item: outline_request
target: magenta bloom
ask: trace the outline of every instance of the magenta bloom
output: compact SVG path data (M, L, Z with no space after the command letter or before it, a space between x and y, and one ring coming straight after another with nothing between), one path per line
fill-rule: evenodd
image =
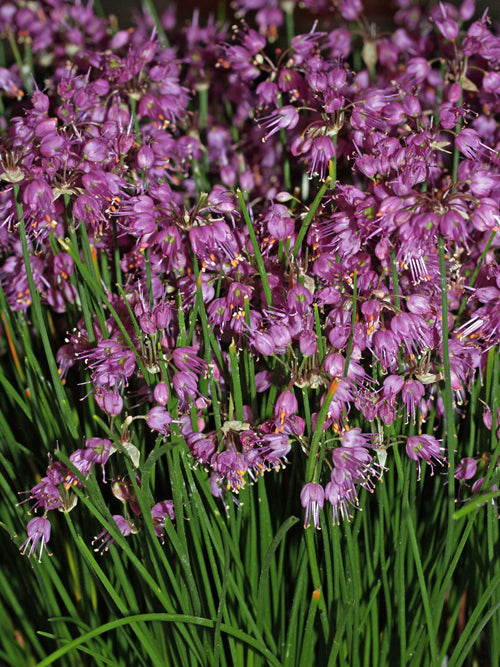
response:
M329 162L335 157L336 151L333 141L329 136L321 136L312 140L310 156L310 174L318 174L320 179L323 181L328 173Z
M293 129L297 124L299 120L299 115L294 106L286 105L276 110L273 114L261 119L263 125L269 129L266 135L266 140L281 129Z
M174 505L172 500L167 500L155 504L151 509L151 513L153 521L154 531L156 535L161 541L163 544L165 536L165 523L168 517L172 522L175 518Z
M361 0L340 0L340 12L343 18L348 21L354 21L358 19L363 10L363 6Z
M169 399L169 390L168 385L164 382L160 382L155 386L154 391L154 397L157 402L162 406L166 405Z
M147 417L147 423L150 428L164 434L168 434L169 427L172 421L172 418L170 414L162 405L151 408Z
M20 549L23 556L29 547L28 557L35 553L40 541L39 563L41 559L44 548L51 555L47 550L46 545L50 539L51 529L51 524L45 517L36 517L31 519L27 525L27 530L28 538L23 544Z
M334 468L331 473L330 482L328 482L325 488L325 499L332 505L333 511L333 521L334 525L338 525L341 520L348 520L352 517L351 509L357 508L359 503L355 486L352 477L344 470Z
M441 454L441 447L437 439L430 435L421 435L417 436L411 436L407 439L406 450L408 456L417 462L418 466L418 475L420 480L421 468L421 461L424 460L431 466L432 475L433 473L435 463L443 464L445 459Z
M460 463L456 466L454 475L456 479L460 480L471 479L474 477L477 471L477 463L474 458L466 457L461 459Z
M455 139L455 144L458 149L462 153L468 158L474 160L484 149L488 149L481 141L479 134L474 129L466 128L461 130Z
M104 530L95 537L92 543L94 545L98 541L100 541L100 545L93 550L101 554L108 550L111 545L116 544L115 540L107 530ZM112 517L121 533L125 537L130 536L132 529L129 523L122 515L114 515Z
M313 519L315 528L319 528L319 510L323 508L325 495L323 487L316 483L311 482L305 485L302 490L300 496L302 506L305 508L305 516L304 527L309 527L311 516Z

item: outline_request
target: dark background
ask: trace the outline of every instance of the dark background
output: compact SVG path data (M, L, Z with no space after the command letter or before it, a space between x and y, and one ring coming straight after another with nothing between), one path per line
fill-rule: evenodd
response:
M169 4L176 6L178 25L182 26L186 20L191 20L195 7L200 11L200 18L203 22L211 13L217 15L217 11L222 8L229 18L231 15L230 2L223 0L179 0L172 2L168 0L154 0L154 4L159 14L163 12ZM141 7L141 0L101 0L100 4L106 14L114 14L118 19L120 28L128 27L133 24L133 13ZM394 3L390 0L363 0L363 2L368 19L385 27L390 24L395 8ZM487 7L489 16L496 21L500 21L500 0L477 0L475 18L479 18ZM304 26L304 30L309 30L311 23L311 19L306 12L303 19L308 22ZM460 5L460 0L451 0L451 4Z

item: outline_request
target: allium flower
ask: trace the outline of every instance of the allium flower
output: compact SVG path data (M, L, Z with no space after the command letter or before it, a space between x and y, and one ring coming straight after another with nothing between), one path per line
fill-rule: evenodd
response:
M154 531L156 535L163 544L165 537L165 522L167 518L174 522L175 518L174 505L172 500L167 500L155 504L151 509L151 513L153 521Z
M336 154L335 144L331 138L327 136L321 136L313 139L311 143L309 156L310 166L309 170L311 175L318 175L320 180L324 180L328 174L329 162L334 159Z
M346 20L350 21L354 21L358 19L363 10L363 5L361 0L340 0L340 10L342 17Z
M92 448L86 449L77 449L70 455L69 459L73 465L81 474L86 479L90 474L95 464L96 459L99 455ZM65 486L68 490L71 487L81 483L75 473L69 472L65 481Z
M484 157L487 151L491 151L491 149L482 142L477 132L471 128L463 128L455 138L455 144L459 151L464 154L467 158L472 160Z
M252 333L252 338L251 340L252 346L256 351L265 356L271 356L275 352L276 348L275 342L270 334L263 332L256 331Z
M147 423L150 428L163 434L168 434L170 425L172 422L172 418L168 411L161 405L159 405L150 409L147 418Z
M299 120L299 115L294 106L286 105L276 110L273 114L260 119L260 123L265 127L269 129L265 136L266 140L281 129L293 129L297 124Z
M353 483L357 483L369 490L373 490L373 477L378 477L376 470L376 466L371 455L368 450L370 435L362 433L359 427L344 431L342 438L342 446L334 448L332 452L332 459L336 470L343 470L352 479Z
M407 413L407 421L411 415L411 417L414 422L416 417L416 409L420 403L425 391L424 386L417 380L411 379L405 381L401 391L401 398L406 407Z
M227 450L214 455L211 462L212 468L218 475L220 481L224 480L227 488L236 493L246 485L245 474L248 468L248 464L244 455L234 451Z
M189 407L190 401L195 400L199 393L197 384L198 380L194 372L187 370L189 371L180 371L174 374L172 381L172 385L176 393L179 400L179 409L183 411Z
M102 390L96 392L95 399L98 406L105 412L110 415L116 415L120 414L123 408L123 400L119 393L115 390Z
M397 360L397 356L399 348L399 340L393 332L389 330L384 330L380 329L373 334L373 342L375 354L380 363L383 372L387 372L395 367Z
M330 479L325 488L325 499L332 505L333 511L333 521L334 525L340 524L340 520L349 520L351 517L351 508L356 508L359 503L356 490L352 479L349 474L342 470L333 468Z
M406 66L406 74L415 84L419 84L423 83L431 71L431 67L426 59L419 57L414 57L409 60Z
M441 1L438 11L437 7L433 13L433 17L435 24L439 31L445 39L452 41L458 37L459 31L459 25L455 19L448 15L447 9Z
M100 544L93 550L101 554L108 550L111 545L116 544L116 541L106 529L105 529L95 537L91 544L95 545L100 540ZM131 526L123 516L119 515L113 515L113 519L121 533L125 538L131 534L132 530Z
M44 517L36 517L31 519L27 525L27 531L28 537L27 539L20 548L22 554L24 555L29 546L28 557L35 553L39 542L40 544L39 563L41 560L44 548L50 556L46 546L50 539L51 531L51 523Z
M266 223L269 233L276 239L286 239L291 237L295 228L295 222L286 206L274 203L268 210L264 218L264 222Z
M285 391L277 398L274 409L274 421L273 421L275 433L280 433L300 435L304 432L305 426L304 420L300 417L294 414L298 408L298 402L294 395L289 391Z
M42 478L40 482L29 491L22 493L28 493L31 495L19 504L35 500L32 510L34 511L40 508L46 511L64 506L61 496L58 486L47 476ZM59 484L63 483L64 478L60 478Z
M269 433L262 436L261 445L259 453L262 459L262 464L268 468L277 470L285 466L288 462L286 458L291 449L290 441L286 434L282 433Z
M128 478L121 479L123 478L118 477L111 482L111 490L115 498L116 498L122 502L128 504L128 508L137 516L141 514L140 506L136 494L132 481ZM140 488L140 480L138 476L136 476L136 482Z
M207 363L199 357L197 355L198 349L191 346L186 346L184 347L179 347L173 350L172 355L174 363L180 371L191 371L196 374L201 375L207 370Z
M311 516L313 519L315 528L319 528L319 510L323 508L325 495L323 487L316 483L308 483L303 488L300 495L301 503L305 510L305 514L304 527L309 527Z
M438 441L433 436L424 434L417 436L412 436L408 437L406 445L406 450L408 457L418 462L418 477L420 480L421 472L421 461L424 460L431 466L431 475L434 471L434 465L438 464L442 466L445 460L441 453L441 447Z
M105 478L105 469L104 467L108 461L112 453L116 450L109 439L96 437L86 439L85 445L88 450L87 456L92 460L93 464L97 464L101 465L103 474L103 481Z
M477 471L477 463L475 459L470 457L466 457L461 459L460 463L456 466L454 475L456 479L461 480L465 480L472 479L475 475Z
M19 80L15 81L13 74L8 70L3 67L0 67L0 89L4 90L10 95L17 98L19 100L24 96L24 92L20 88L21 83Z
M169 390L168 385L164 382L159 382L155 387L153 392L155 401L161 405L161 406L165 406L168 402L169 398Z
M30 43L35 93L26 101L18 65L0 68L0 86L6 111L0 121L0 285L12 310L25 311L32 301L20 236L15 192L23 209L33 281L57 335L72 330L57 355L62 379L69 382L68 369L81 360L90 377L89 394L106 414L114 439L91 437L69 457L74 471L51 461L43 478L24 496L40 516L30 521L22 553L42 553L50 536L49 510L70 511L95 464L105 468L117 444L136 467L157 437L167 437L177 423L195 463L207 472L213 495L234 494L267 471L285 466L288 453L307 428L300 409L315 429L323 401L330 402L322 428L341 443L330 450L332 467L329 484L307 483L300 494L306 523L319 527L319 510L329 501L336 524L357 508L359 487L373 490L386 446L348 423L354 410L367 421L391 425L405 410L409 420L444 413L437 384L442 378L441 274L438 238L444 239L449 317L449 362L455 406L465 402L474 376L485 373L487 350L500 341L499 200L500 38L491 30L487 15L465 28L474 11L474 0L437 3L425 13L415 0L397 0L396 31L383 36L367 33L361 0L234 0L236 9L258 28L201 25L197 16L176 34L172 11L161 22L179 42L167 47L154 33L149 17L142 17L136 30L118 30L95 15L91 2L52 0L0 1L0 35L12 31L13 43ZM114 477L109 489L125 510L113 518L123 536L139 531L142 519L136 491L142 483L138 471L135 478ZM311 31L271 48L286 11L289 19L296 5L322 15ZM226 350L233 339L240 352L243 384L255 377L255 387L241 387L247 401L237 422ZM422 460L433 467L444 462L439 441L428 434L407 439L406 450L421 471ZM99 306L96 291L87 305L74 266L78 256L87 264L114 309ZM163 542L167 520L174 518L172 500L152 506L154 532ZM478 459L463 458L454 473L458 480L476 480ZM317 180L326 180L335 159L337 183L324 185L322 202L315 200ZM149 426L140 452L133 443L139 418ZM351 72L353 45L360 42L365 66ZM194 113L191 95L207 92L208 107ZM344 19L343 27L322 29L332 9ZM245 217L234 192L238 187L245 192ZM263 291L263 271L267 273L272 299ZM100 551L114 542L103 530ZM457 169L452 156L453 145L462 154ZM7 342L14 354L19 342L10 336ZM206 392L209 366L215 381ZM358 29L349 31L346 21L359 21ZM493 421L487 409L483 421L490 429ZM471 487L480 490L484 477Z

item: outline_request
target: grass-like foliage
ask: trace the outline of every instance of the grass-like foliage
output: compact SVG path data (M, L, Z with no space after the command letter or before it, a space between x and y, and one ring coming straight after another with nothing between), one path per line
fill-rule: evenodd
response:
M0 3L0 528L2 536L0 579L0 664L8 666L155 665L253 667L498 665L500 661L499 459L500 222L500 41L486 15L476 18L473 0L457 5L398 1L391 31L369 24L359 0L304 0L301 4L235 0L234 16L180 24L172 7L161 16L150 1L129 30L88 3L10 0Z

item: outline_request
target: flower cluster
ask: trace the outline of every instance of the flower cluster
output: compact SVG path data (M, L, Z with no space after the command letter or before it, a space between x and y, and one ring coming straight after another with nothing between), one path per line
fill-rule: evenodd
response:
M307 453L316 427L333 434L325 443L330 478L318 469L301 492L307 522L319 526L319 510L329 502L335 523L349 517L361 487L371 490L382 473L391 425L410 424L414 434L405 441L408 458L433 468L445 462L439 440L424 431L428 415L439 421L445 413L439 386L448 377L457 412L466 401L471 383L485 371L489 350L500 342L500 274L497 256L500 203L499 123L500 40L491 29L487 14L474 21L474 0L464 0L458 8L444 1L429 11L399 0L392 35L366 28L360 1L300 3L322 21L304 33L284 38L285 15L295 3L236 1L238 28L194 21L178 30L169 12L156 31L149 17L139 18L135 29L118 31L87 6L56 0L36 0L25 7L8 1L0 9L0 30L32 48L35 77L33 90L16 64L0 70L0 88L5 94L5 130L0 139L0 280L10 309L26 311L32 299L21 240L25 229L33 280L45 306L56 312L69 331L56 356L64 379L72 368L86 371L92 395L115 438L92 437L69 458L77 473L56 462L29 495L43 515L30 522L24 550L44 547L50 537L49 510L69 511L96 463L104 469L113 451L128 457L138 472L134 484L113 478L113 494L124 503L125 513L113 517L122 536L137 532L142 521L134 488L140 488L141 451L132 442L133 423L144 419L154 437L183 440L196 464L207 470L214 495L233 494L265 471L282 467L294 444ZM154 531L163 540L165 518L173 518L171 500L153 505ZM89 313L82 276L101 291L101 304ZM332 381L337 386L321 424L318 417ZM114 539L106 532L98 537L104 550ZM443 332L443 289L449 320ZM444 359L442 334L446 334L449 359ZM171 46L159 35L167 30Z

